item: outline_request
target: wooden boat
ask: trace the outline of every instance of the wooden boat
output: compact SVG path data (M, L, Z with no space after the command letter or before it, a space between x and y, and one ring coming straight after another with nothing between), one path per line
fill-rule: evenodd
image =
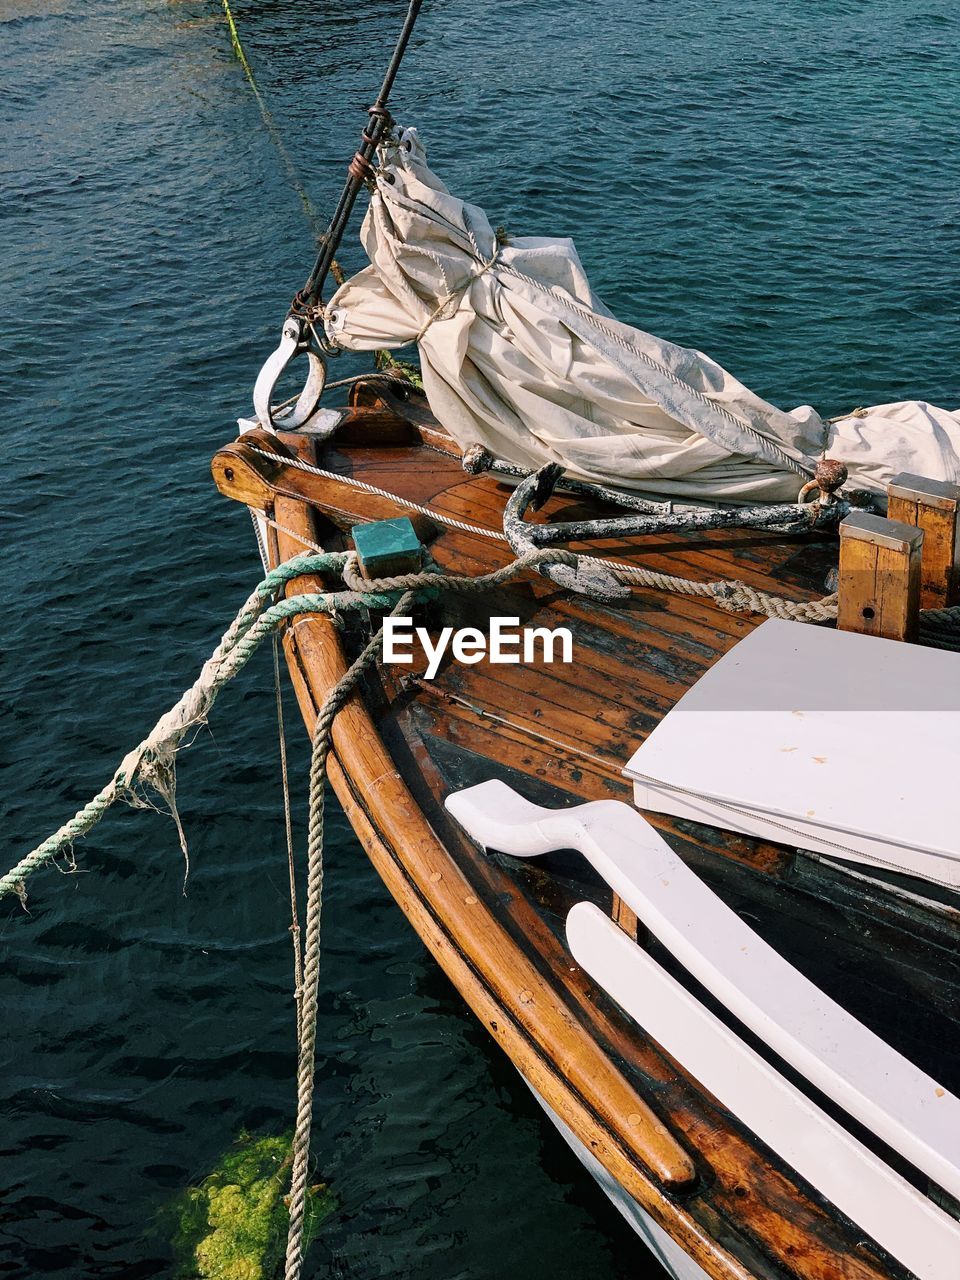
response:
M679 1277L893 1280L915 1273L946 1280L960 1268L939 1246L912 1269L832 1202L815 1177L803 1176L652 1036L573 958L564 923L572 906L587 903L611 919L628 947L658 961L726 1026L737 1022L685 974L589 860L566 850L529 862L481 849L444 806L450 795L492 779L551 809L597 800L632 801L623 765L682 695L761 620L721 609L715 601L638 587L628 600L606 605L570 593L532 571L492 592L429 605L420 620L434 629L442 622L486 628L492 615L521 618L527 626L569 627L577 645L575 665L462 663L447 660L431 681L421 663L374 667L333 723L329 778L366 852L407 918L484 1027L512 1061L573 1150L672 1275ZM671 851L783 957L949 1092L960 1084L955 1036L960 976L956 895L948 891L677 818L646 815ZM408 515L444 573L479 575L509 563L513 553L499 535L511 487L493 474L467 475L457 445L439 428L422 396L401 382L376 377L357 383L333 436L251 430L217 453L212 469L220 491L265 515L269 559L274 565L315 544L334 551L350 547L353 526ZM837 534L728 529L624 539L601 549L616 560L701 580L736 578L758 589L797 600L819 595L837 558ZM370 634L370 620L355 615L342 626L313 613L292 619L282 635L288 667L307 728ZM745 1033L761 1072L773 1068L835 1123L930 1209L931 1235L956 1231L955 1205L911 1164ZM603 513L597 505L555 493L543 514L568 519ZM329 589L330 583L300 579L286 592ZM490 532L450 527L441 517Z

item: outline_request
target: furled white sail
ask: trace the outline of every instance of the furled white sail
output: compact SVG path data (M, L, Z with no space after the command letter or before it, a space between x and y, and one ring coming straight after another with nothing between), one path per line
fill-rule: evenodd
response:
M484 211L453 196L429 169L416 130L407 129L386 149L361 234L371 265L341 286L327 309L327 337L352 351L419 344L425 389L435 416L463 448L481 443L501 459L531 468L555 461L578 477L686 499L792 501L824 452L849 464L852 484L881 492L890 478L903 471L960 483L960 414L913 401L881 406L829 424L807 405L787 413L760 399L708 357L616 321L592 292L571 239L512 238L501 244Z

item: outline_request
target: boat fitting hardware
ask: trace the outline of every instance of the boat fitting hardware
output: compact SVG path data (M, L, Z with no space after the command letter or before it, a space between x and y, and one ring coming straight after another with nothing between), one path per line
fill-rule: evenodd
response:
M829 505L836 499L836 495L848 479L848 470L845 464L838 460L824 457L818 461L813 479L804 484L798 495L797 503L806 503L813 492L818 491L820 495L820 502L825 505Z
M316 350L310 341L311 323L303 318L290 314L284 323L280 343L264 363L256 380L253 395L254 411L264 429L275 432L279 429L295 430L304 424L318 409L326 381L326 361L324 355ZM278 414L279 422L274 418L272 396L280 377L290 364L301 355L307 355L308 369L305 384L294 405Z
M674 509L671 501L657 501L643 498L636 494L593 482L581 481L565 476L556 483L557 490L595 500L611 503L627 509L645 513L669 513ZM482 445L476 444L466 450L462 457L462 467L467 474L478 475L487 471L517 479L524 479L531 474L529 470L498 459Z
M316 327L322 320L322 291L359 194L372 175L372 159L393 123L387 102L422 5L422 0L410 0L403 26L375 103L368 108L369 120L361 135L361 145L349 163L347 179L328 227L320 238L317 258L304 287L295 296L283 326L280 344L263 365L255 384L254 407L261 424L267 430L277 431L271 401L272 393L282 372L298 356L306 354L309 365L306 381L293 409L282 417L282 428L294 429L303 424L318 408L326 377L326 356L337 350Z
M527 523L523 518L528 507L538 510L549 498L562 474L562 469L558 464L552 463L527 476L516 488L506 504L503 520L504 532L514 552L519 556L535 550L539 544L538 535L551 526L537 526ZM582 557L575 567L570 565L538 565L538 571L563 588L606 602L612 602L629 597L629 588L622 584L607 568L591 562L590 557Z

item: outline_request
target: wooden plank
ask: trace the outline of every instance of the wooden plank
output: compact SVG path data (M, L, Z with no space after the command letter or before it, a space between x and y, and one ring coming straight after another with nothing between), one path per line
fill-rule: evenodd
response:
M924 535L920 529L864 512L855 512L841 523L838 617L838 629L898 640L915 640L917 633L919 609L921 548Z
M888 487L888 518L922 529L924 534L921 555L920 608L937 609L952 606L960 601L960 486L931 480L910 474L901 474Z
M638 939L639 923L636 913L615 892L612 901L611 917L614 921L635 943Z
M437 535L437 526L428 518L391 499L349 488L337 480L314 475L291 466L278 451L275 463L252 451L250 444L263 449L263 441L244 438L218 451L211 464L213 477L219 491L229 498L261 510L280 497L297 499L310 503L346 532L355 524L406 516L410 519L421 541L428 541ZM261 434L250 432L249 437Z

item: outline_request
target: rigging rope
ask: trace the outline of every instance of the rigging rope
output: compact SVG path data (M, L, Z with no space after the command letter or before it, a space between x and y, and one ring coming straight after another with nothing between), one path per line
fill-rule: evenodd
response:
M700 582L601 557L586 557L581 559L597 563L631 584L679 594L687 594L709 599L728 612L753 612L767 616L807 622L829 621L837 616L837 596L831 595L817 601L793 601L758 590L738 580ZM279 461L284 465L337 482L375 496L386 498L407 509L423 515L441 525L504 543L508 541L502 530L496 530L462 522L432 507L416 503L393 492L343 474L332 472L295 457L282 457L251 444L246 446L253 452L275 464Z
M249 450L275 464L280 463L318 476L325 479L334 480L365 493L393 500L407 509L424 515L448 527L497 541L507 542L506 535L500 530L495 530L461 521L423 505L401 497L387 490L360 480L323 469L296 457L282 457L248 443Z
M230 35L232 49L243 70L248 83L255 97L262 121L276 149L291 186L299 198L316 241L323 236L324 224L305 187L258 85L252 66L244 50L229 0L222 0L222 6ZM334 260L331 265L331 272L337 285L344 283L345 277L338 263Z

